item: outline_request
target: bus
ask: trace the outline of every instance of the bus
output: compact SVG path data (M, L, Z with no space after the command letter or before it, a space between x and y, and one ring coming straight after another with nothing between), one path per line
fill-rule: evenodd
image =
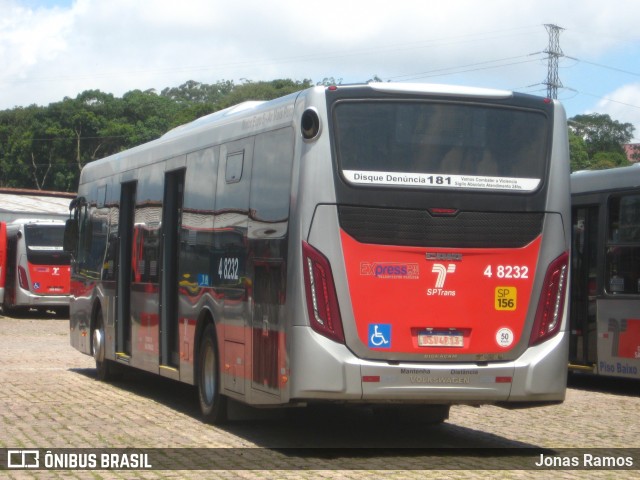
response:
M312 88L268 102L245 102L178 127L157 140L85 165L67 227L67 249L73 254L69 341L74 348L95 358L98 378L107 380L125 365L196 386L204 420L214 423L226 420L230 405L244 404L256 407L302 406L325 402L356 404L384 411L412 412L413 418L445 421L453 404L494 404L513 408L555 404L565 400L568 350L567 308L570 208L567 128L564 108L556 101L508 91L422 84L373 83Z
M4 294L6 277L7 245L6 226L6 222L0 221L0 305L2 305L4 301Z
M70 254L63 250L63 238L65 230L65 222L61 220L33 219L17 219L10 223L4 223L5 236L0 244L4 243L6 247L2 272L4 283L4 292L2 304L4 313L19 313L34 309L42 313L50 309L61 315L65 315L68 310L70 287Z
M571 268L570 367L572 371L619 378L640 379L640 164L631 166L598 171L584 171L573 173L571 177L573 239Z

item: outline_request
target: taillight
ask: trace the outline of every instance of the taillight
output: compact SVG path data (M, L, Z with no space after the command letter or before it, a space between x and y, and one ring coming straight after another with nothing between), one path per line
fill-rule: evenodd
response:
M27 274L25 268L19 265L18 270L18 275L19 283L20 287L26 290L29 290L29 284Z
M558 332L561 325L563 309L568 277L568 264L569 254L565 252L550 264L545 275L543 287L537 310L529 345L533 346L553 336Z
M318 333L337 342L344 343L344 336L333 276L329 262L322 254L305 242L302 242L304 279L308 312L312 329Z

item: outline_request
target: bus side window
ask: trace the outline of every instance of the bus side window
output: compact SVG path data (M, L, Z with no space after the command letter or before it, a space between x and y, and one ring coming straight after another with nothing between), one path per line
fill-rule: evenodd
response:
M75 256L77 253L76 249L78 245L78 222L76 218L69 218L65 224L65 229L63 243L63 247L64 251L68 252Z
M614 294L640 294L640 195L623 195L611 197L609 201L607 264L608 292Z
M225 177L226 183L237 183L241 181L242 175L244 159L244 151L243 151L227 155L227 159Z

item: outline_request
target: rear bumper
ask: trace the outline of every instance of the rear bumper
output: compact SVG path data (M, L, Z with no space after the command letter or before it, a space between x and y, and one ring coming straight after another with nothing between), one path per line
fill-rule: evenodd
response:
M370 361L357 358L346 346L333 342L317 334L307 327L293 327L295 339L292 343L290 395L291 400L307 401L318 399L366 403L485 404L507 402L560 402L564 400L566 388L568 342L564 332L546 342L528 349L521 357L514 361L484 363L456 363L402 362Z
M40 295L34 294L25 290L21 290L20 294L16 299L18 306L31 307L37 308L38 307L69 307L70 295Z

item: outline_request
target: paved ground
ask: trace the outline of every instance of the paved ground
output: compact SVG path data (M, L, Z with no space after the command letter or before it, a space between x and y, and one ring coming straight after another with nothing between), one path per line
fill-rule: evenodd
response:
M385 477L397 479L439 478L524 478L543 477L566 478L639 478L637 457L634 470L582 470L542 471L523 469L538 457L510 458L506 447L533 447L536 455L566 448L640 448L640 385L631 383L607 382L579 379L568 391L566 402L560 406L514 411L493 407L454 407L447 423L431 427L417 422L402 423L374 416L371 412L344 408L305 410L277 419L239 421L218 429L200 422L193 388L139 372L128 372L121 381L110 384L96 381L93 360L69 347L67 319L14 319L0 316L0 449L24 449L107 448L166 449L158 459L158 451L152 451L154 464L184 468L208 458L222 470L49 471L1 470L0 477L19 478L315 478L370 479ZM491 449L458 456L425 455L421 448L466 447ZM427 470L457 463L474 470ZM486 471L496 465L508 465L511 460L518 470ZM265 470L242 469L251 464ZM566 454L582 456L584 452L570 451ZM363 450L343 450L357 446ZM614 454L626 456L622 450Z

